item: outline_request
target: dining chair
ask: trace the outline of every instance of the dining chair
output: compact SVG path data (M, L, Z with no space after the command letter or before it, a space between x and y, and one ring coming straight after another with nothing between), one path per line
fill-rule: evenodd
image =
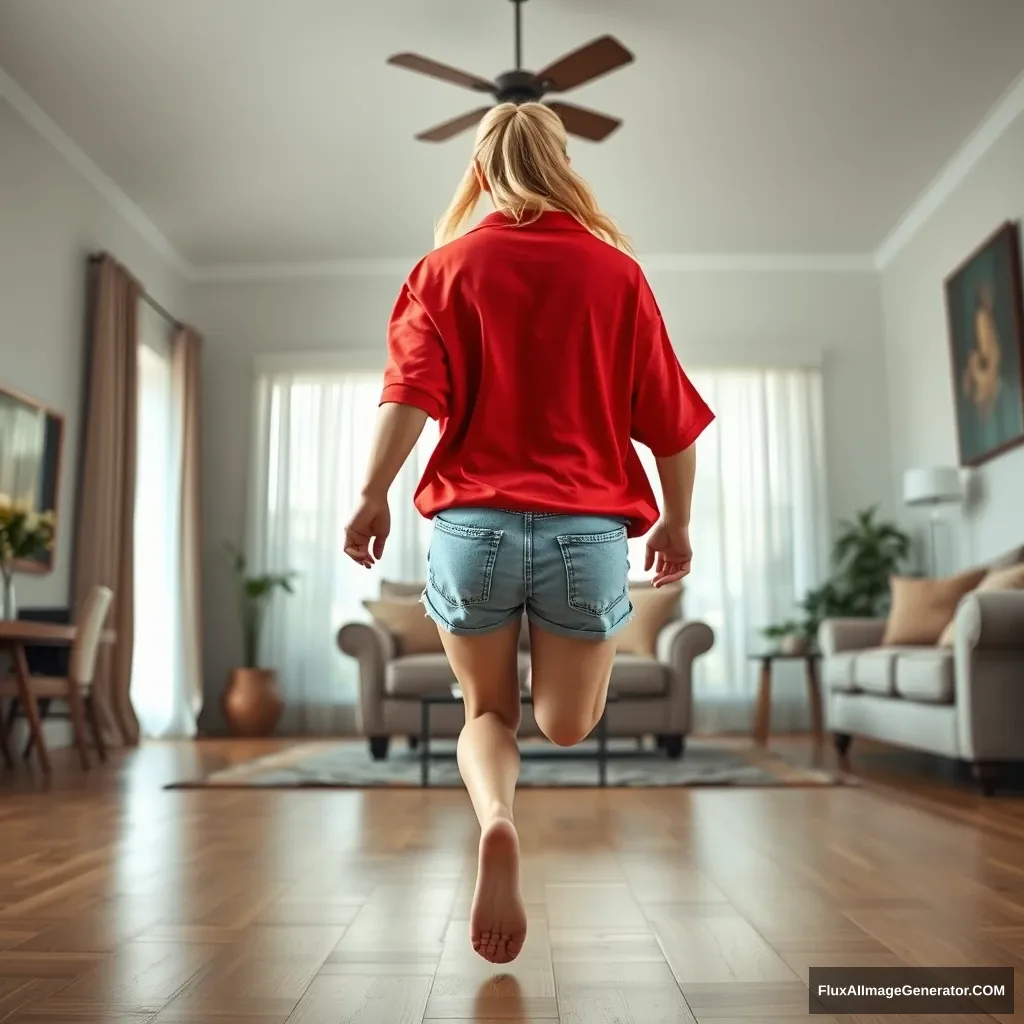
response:
M101 762L106 760L106 750L93 699L93 683L100 639L113 594L109 588L97 585L89 593L84 603L68 659L68 672L66 677L29 675L29 685L38 702L66 701L76 743L83 769L90 768L86 730L87 722ZM19 707L17 681L13 676L0 680L0 698L10 698L12 702L6 724L8 734ZM26 758L31 754L32 746L30 739L23 754Z

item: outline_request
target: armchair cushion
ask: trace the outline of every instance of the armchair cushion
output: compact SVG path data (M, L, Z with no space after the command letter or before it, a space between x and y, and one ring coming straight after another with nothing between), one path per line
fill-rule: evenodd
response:
M392 636L400 655L443 654L444 650L436 624L427 616L421 601L411 598L368 600L362 603L378 625Z
M681 582L659 588L631 585L629 589L629 597L634 609L634 617L617 635L616 652L623 655L635 655L651 659L656 656L657 637L668 622L678 618L683 590Z
M661 696L667 692L671 675L668 667L653 659L630 654L616 654L613 664L609 691L620 698Z

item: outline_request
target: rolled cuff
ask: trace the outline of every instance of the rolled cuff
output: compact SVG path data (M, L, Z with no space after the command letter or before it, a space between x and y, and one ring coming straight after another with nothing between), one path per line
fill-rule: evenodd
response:
M439 419L443 412L442 404L435 396L423 390L413 386L395 383L386 385L383 390L379 404L399 404L412 406L421 409L430 417L435 420Z
M657 446L651 444L647 444L655 458L668 458L680 453L692 446L703 432L715 420L715 414L706 406L688 425L686 429L670 437L658 440Z

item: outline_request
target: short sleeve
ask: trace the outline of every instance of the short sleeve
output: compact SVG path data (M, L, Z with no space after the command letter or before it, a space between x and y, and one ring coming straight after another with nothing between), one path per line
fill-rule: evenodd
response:
M713 420L714 415L686 375L675 353L659 310L645 284L645 295L637 325L633 364L634 382L632 398L631 437L648 447L656 457L669 457L689 448Z
M388 329L388 358L380 402L410 405L421 409L434 419L443 418L447 413L450 388L448 362L443 342L431 318L407 282L394 307Z

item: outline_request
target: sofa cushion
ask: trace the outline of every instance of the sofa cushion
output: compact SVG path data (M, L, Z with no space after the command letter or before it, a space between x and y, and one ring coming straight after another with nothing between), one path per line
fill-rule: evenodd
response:
M897 694L904 699L923 703L954 704L954 659L952 651L947 649L924 649L900 653L895 660L895 685Z
M825 687L831 691L840 692L857 692L858 688L854 680L855 652L843 652L825 658L823 664L823 678Z
M654 659L630 654L618 654L614 659L609 690L619 698L657 696L665 694L668 688L670 672L668 668Z
M855 657L853 675L856 688L864 692L877 695L890 696L895 694L895 661L902 648L892 647L882 647L859 652Z
M1004 591L1009 590L1024 590L1024 563L1020 563L1008 567L989 570L974 592ZM954 617L946 626L937 643L938 647L951 647L955 644L956 630L956 621Z
M1019 546L990 561L986 568L990 571L995 571L1012 567L1019 564L1024 563L1024 546Z
M978 585L986 573L986 569L977 569L954 576L938 579L922 579L894 576L891 580L892 605L882 644L886 646L935 644L946 626L953 618L958 604L962 597Z

